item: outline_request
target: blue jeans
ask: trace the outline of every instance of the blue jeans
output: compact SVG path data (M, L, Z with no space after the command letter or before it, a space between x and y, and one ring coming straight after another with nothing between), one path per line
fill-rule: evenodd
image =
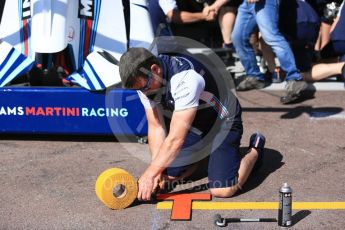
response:
M247 75L251 77L255 77L259 80L264 80L264 77L257 64L254 50L249 42L250 35L258 28L260 30L262 37L267 44L272 47L273 51L278 59L281 67L286 73L286 80L301 80L302 78L296 66L294 57L288 43L278 28L279 22L279 8L280 0L261 0L255 3L250 4L245 0L239 7L237 16L232 36L233 43L240 58L242 65L243 65Z

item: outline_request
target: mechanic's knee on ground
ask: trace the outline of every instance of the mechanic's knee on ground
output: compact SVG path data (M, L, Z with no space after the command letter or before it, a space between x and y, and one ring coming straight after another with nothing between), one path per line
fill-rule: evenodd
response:
M192 165L191 165L183 167L169 168L168 173L167 171L166 179L170 180L171 181L184 179L185 178L192 175L196 170L198 168L198 164L194 164Z
M209 189L211 194L216 197L223 198L227 198L231 197L237 192L238 188L238 186L236 185L233 186L224 188L211 188Z

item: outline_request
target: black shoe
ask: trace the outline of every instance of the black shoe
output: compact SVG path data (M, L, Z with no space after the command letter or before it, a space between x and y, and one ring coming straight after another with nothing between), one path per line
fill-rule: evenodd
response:
M253 168L253 171L255 171L259 169L262 165L263 161L264 150L265 142L265 136L262 134L258 132L251 135L249 145L249 151L251 148L255 148L257 150L258 156L257 160Z
M296 100L301 96L301 92L307 88L308 84L304 81L289 80L291 81L287 81L287 85L286 86L287 92L285 96L281 97L281 103L286 104L290 103Z
M265 87L265 85L264 81L261 81L254 77L251 77L247 76L243 81L239 83L239 84L236 88L237 91L244 91L254 89L260 89Z

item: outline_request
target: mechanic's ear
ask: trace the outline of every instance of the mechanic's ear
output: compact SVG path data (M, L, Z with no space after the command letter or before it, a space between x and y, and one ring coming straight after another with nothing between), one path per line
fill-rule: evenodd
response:
M160 66L156 64L152 64L151 67L151 72L155 75L160 75L161 70Z

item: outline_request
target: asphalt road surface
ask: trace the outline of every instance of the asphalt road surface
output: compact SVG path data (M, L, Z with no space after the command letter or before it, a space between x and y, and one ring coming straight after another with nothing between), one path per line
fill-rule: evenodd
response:
M16 136L2 135L0 142L0 229L214 229L218 229L213 224L213 216L218 213L225 217L242 218L277 218L277 209L245 209L233 210L217 209L217 205L205 210L192 210L192 221L170 221L171 209L159 209L156 203L136 203L125 210L112 210L104 206L96 197L94 189L96 179L101 172L110 167L119 167L125 169L138 178L146 167L149 159L148 146L134 142L116 142L113 138L95 137L58 137ZM232 198L224 199L213 198L212 202L278 202L278 188L287 181L293 189L293 202L345 202L345 178L345 91L308 91L306 99L290 105L280 105L279 98L284 92L262 90L237 93L243 108L244 131L242 142L243 149L247 146L250 135L257 130L264 133L267 139L263 166L248 182L241 193ZM339 210L323 209L293 209L293 229L344 229L345 221L345 207ZM276 223L230 223L227 228L240 229L280 229ZM206 181L206 177L189 184L177 186L176 191L192 192L188 189L198 187L204 194L203 185Z

